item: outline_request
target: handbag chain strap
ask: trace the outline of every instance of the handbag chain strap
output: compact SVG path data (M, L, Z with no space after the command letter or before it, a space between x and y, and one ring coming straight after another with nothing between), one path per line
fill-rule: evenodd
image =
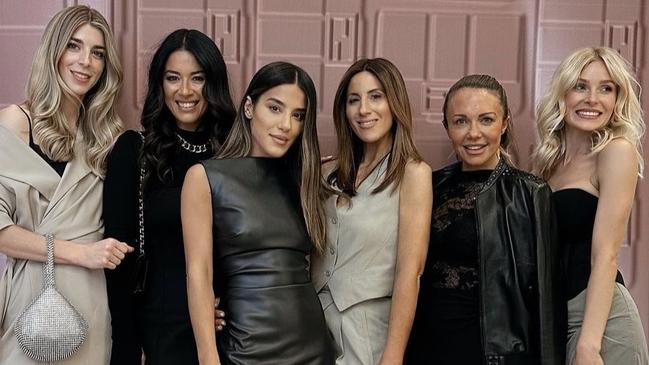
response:
M43 288L55 287L54 267L54 236L49 233L45 235L47 250L47 258L46 262L43 266Z
M138 197L138 217L139 249L140 255L145 255L144 242L145 237L144 232L144 191L143 193L144 185L144 177L146 172L145 169L145 164L142 158L140 158L139 180ZM144 137L142 132L138 132L141 138L144 144Z

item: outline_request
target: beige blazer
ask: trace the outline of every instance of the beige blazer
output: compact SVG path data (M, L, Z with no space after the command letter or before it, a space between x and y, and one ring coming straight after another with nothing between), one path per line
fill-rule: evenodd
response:
M12 132L0 125L0 229L14 224L39 234L52 233L56 238L78 242L95 242L102 238L101 202L103 180L93 173L83 160L83 151L78 137L75 149L75 158L68 164L62 178L38 155ZM69 359L55 364L109 364L111 342L110 321L103 270L91 270L76 266L57 264L54 269L57 288L83 316L89 323L89 335L82 347ZM20 365L37 363L27 358L18 347L13 331L15 321L22 311L41 292L42 278L42 263L8 257L0 283L0 364Z

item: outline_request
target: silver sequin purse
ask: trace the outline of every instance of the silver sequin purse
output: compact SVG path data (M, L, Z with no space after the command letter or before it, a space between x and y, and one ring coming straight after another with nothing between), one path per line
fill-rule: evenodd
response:
M41 292L23 312L18 318L14 330L18 344L27 357L40 362L53 362L68 358L78 350L87 337L88 325L86 321L81 315L69 302L65 297L56 290L54 274L54 237L50 234L45 235L47 244L47 261L43 265L43 287Z

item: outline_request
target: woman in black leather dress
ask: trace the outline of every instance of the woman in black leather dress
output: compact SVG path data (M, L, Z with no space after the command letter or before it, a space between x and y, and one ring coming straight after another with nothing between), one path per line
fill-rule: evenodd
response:
M330 339L319 302L308 273L307 255L314 249L322 250L325 235L321 199L325 189L321 179L319 151L316 132L316 92L311 78L299 67L283 62L275 62L261 68L252 79L243 99L232 130L218 159L206 161L189 169L183 186L181 207L187 269L189 309L201 364L263 364L328 365L334 362ZM228 326L218 336L218 351L213 327L215 282L223 287L221 303L228 316Z
M171 33L163 40L152 59L149 71L148 89L141 117L144 139L136 131L128 131L119 137L109 157L104 190L103 215L106 235L120 239L138 248L138 192L140 165L145 165L144 206L145 253L149 261L145 291L136 297L132 293L134 285L133 268L138 252L128 255L118 270L106 271L109 304L112 317L112 352L111 363L117 365L140 365L143 351L148 364L178 364L189 365L198 363L194 338L190 324L186 293L185 265L180 214L180 193L184 177L188 168L199 161L212 157L225 139L234 119L235 111L230 96L226 67L220 52L212 40L198 30L179 29Z
M554 226L550 206L550 189L544 181L512 166L508 150L512 137L512 121L504 89L493 77L486 75L469 75L456 82L447 93L443 108L443 123L459 161L433 173L433 208L429 251L421 285L411 339L406 358L408 365L494 364L561 364L563 360L562 330L564 306L558 294L558 261Z

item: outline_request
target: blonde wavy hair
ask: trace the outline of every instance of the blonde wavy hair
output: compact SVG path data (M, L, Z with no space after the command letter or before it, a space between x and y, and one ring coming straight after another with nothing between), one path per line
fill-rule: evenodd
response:
M78 124L81 134L85 161L94 173L100 176L104 175L106 158L117 136L124 130L115 107L122 81L123 73L113 36L107 21L99 12L85 5L67 7L55 15L48 23L33 61L26 90L27 104L32 115L34 136L44 153L54 161L70 161L74 155L75 133L68 125L62 109L62 103L65 98L71 100L80 107ZM65 83L58 71L58 64L76 30L85 24L89 24L103 34L105 48L104 69L95 86L80 100Z
M640 101L641 88L634 76L631 65L616 50L606 47L588 47L578 49L561 62L555 71L548 90L537 106L537 121L536 125L540 140L532 154L533 172L548 180L557 167L566 157L566 144L564 126L564 118L566 114L565 94L576 85L582 71L589 64L596 61L603 62L617 88L617 96L613 112L610 121L600 128L592 133L591 138L592 145L590 153L596 153L602 150L613 138L624 138L635 146L638 163L638 174L642 177L644 166L641 141L645 128Z

